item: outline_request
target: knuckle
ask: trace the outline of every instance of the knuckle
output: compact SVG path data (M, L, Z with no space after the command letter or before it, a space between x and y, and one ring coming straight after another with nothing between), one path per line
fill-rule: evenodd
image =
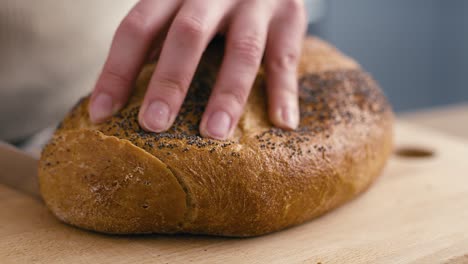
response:
M281 93L284 95L283 98L292 97L297 98L298 96L298 86L296 85L286 85L281 87Z
M218 97L219 98L223 101L228 101L233 102L239 106L243 106L246 102L249 94L248 90L238 87L232 87L234 88L224 90L219 92Z
M263 55L263 48L260 40L258 37L250 36L246 36L248 37L243 37L233 41L232 44L232 49L238 56L238 58L242 60L249 65L256 66L259 64Z
M288 0L284 1L284 3L285 6L283 10L288 13L298 14L299 13L305 12L304 0Z
M101 83L105 82L106 85L101 87L110 87L108 88L113 89L116 87L120 87L130 85L131 81L129 77L122 74L118 72L112 68L107 68L102 72Z
M146 38L150 37L151 33L151 31L148 25L147 24L147 20L143 14L137 10L132 10L122 21L117 31L117 33L125 34L127 35L131 35L140 38Z
M207 29L204 23L201 19L194 16L185 16L175 20L173 26L176 32L182 36L186 36L190 39L199 39L206 34Z
M188 82L183 78L177 77L172 74L164 73L157 75L156 82L156 86L160 91L163 95L173 96L177 96L185 94L186 88L188 86Z
M297 66L299 58L298 52L293 51L289 51L279 55L273 57L273 58L270 62L270 66L272 70L276 72L280 71L285 72L290 72L295 70Z

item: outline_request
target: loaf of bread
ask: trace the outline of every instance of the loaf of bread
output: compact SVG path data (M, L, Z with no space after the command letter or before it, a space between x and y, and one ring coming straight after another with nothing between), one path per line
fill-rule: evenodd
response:
M60 220L75 226L100 232L118 234L163 233L187 233L243 237L261 235L299 224L330 211L362 193L381 172L392 150L392 110L378 86L355 62L321 40L309 37L305 41L299 67L300 105L301 119L299 128L294 131L286 131L273 127L267 116L264 72L260 70L243 115L233 137L226 142L199 137L198 125L223 57L223 40L217 39L211 43L203 57L176 122L167 133L147 133L139 125L137 119L139 108L154 67L150 64L144 67L129 102L122 111L106 122L95 126L90 122L87 110L89 98L85 98L77 104L63 121L42 154L39 170L40 189L47 206Z

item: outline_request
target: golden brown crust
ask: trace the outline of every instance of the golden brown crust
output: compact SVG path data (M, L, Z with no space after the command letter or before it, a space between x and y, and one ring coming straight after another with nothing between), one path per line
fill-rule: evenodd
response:
M177 232L234 236L250 236L263 234L301 223L341 205L366 189L383 168L391 149L393 114L385 98L373 80L352 60L342 55L323 41L310 38L305 41L299 71L301 123L297 131L285 131L273 128L267 118L263 74L261 70L233 138L227 142L200 138L198 124L216 75L222 56L222 45L216 40L205 54L192 84L187 98L173 127L167 133L157 134L144 132L137 123L138 110L154 66L146 66L138 80L136 89L127 106L115 117L101 125L92 125L87 114L88 99L84 99L68 115L43 153L40 166L41 189L48 206L60 219L77 226L108 233L140 233L144 232L167 233ZM151 190L140 184L127 186L123 175L134 169L136 164L143 164L140 177L162 183ZM113 192L96 193L91 190L98 183L109 184L113 179L120 184ZM108 165L119 169L107 170L102 163L106 156L116 157ZM147 200L158 205L141 209L141 202ZM86 176L92 170L94 176ZM67 155L66 148L73 154Z
M49 208L53 208L55 215L63 221L89 229L97 230L114 233L151 233L156 228L168 233L177 232L184 221L187 210L185 191L176 178L163 162L127 141L112 137L105 136L100 131L86 130L73 130L55 136L43 153L43 161L41 165L41 192Z

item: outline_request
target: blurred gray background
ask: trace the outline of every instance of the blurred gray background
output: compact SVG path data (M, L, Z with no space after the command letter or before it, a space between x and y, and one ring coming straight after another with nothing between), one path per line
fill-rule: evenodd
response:
M47 127L54 126L78 99L91 91L106 56L112 36L118 24L136 0L61 0L0 0L0 99L0 141L21 142ZM468 72L468 0L307 0L311 20L310 32L331 42L347 54L358 60L367 71L371 72L384 89L396 111L410 111L461 102L468 102L468 85L464 83Z
M468 76L468 0L324 0L322 15L317 23L311 24L309 32L317 35L331 42L344 52L358 60L365 69L373 74L385 91L397 111L406 111L468 101L468 84L465 80Z

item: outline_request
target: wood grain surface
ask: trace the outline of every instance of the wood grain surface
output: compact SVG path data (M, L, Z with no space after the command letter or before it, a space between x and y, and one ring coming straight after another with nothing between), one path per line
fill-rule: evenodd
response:
M404 113L399 115L399 119L406 122L429 128L432 130L437 130L452 135L468 139L468 102L461 104L421 110L416 112Z
M365 194L335 211L305 224L266 236L247 239L233 239L192 236L108 236L80 230L61 223L52 216L40 201L0 185L0 263L214 263L450 263L468 263L468 141L400 123L396 130L396 148L399 155L393 155L384 173Z

